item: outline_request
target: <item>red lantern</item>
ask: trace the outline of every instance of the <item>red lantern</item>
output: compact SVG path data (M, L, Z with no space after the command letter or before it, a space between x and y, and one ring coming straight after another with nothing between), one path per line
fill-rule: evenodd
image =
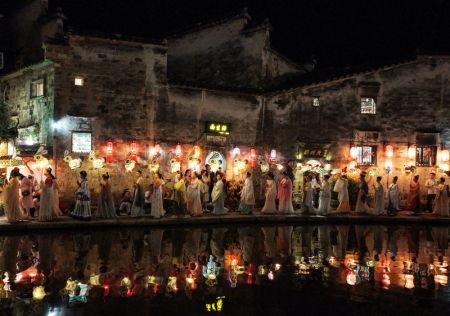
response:
M132 154L136 154L137 152L137 144L134 140L131 144L131 152Z
M181 156L182 152L181 146L182 145L178 144L177 143L175 152L177 157Z
M108 163L112 163L113 159L113 143L112 141L108 141L107 144L106 148L107 154L107 161Z
M255 159L256 157L256 150L253 148L251 148L250 151L250 155L251 159Z

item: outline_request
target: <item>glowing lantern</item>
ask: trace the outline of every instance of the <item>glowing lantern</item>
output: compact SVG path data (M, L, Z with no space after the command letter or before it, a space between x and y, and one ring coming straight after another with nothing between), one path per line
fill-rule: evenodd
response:
M159 154L161 152L161 148L160 144L156 144L154 148L156 153Z
M126 286L124 287L130 288L131 286L131 281L128 277L124 277L121 281L121 286Z
M409 147L407 153L409 159L414 159L416 156L416 152L415 148L411 147Z
M109 141L108 140L106 148L107 150L107 155L112 155L113 153L113 142Z
M351 147L350 150L350 154L351 158L356 159L357 157L358 151L357 147Z
M392 158L394 154L394 149L392 145L387 145L385 149L386 158L387 157Z
M181 145L179 144L177 144L176 147L175 152L177 157L180 157L182 153Z
M391 169L392 171L393 165L393 164L391 160L386 160L385 163L385 169L389 171L387 172L390 173Z
M130 148L131 146L131 152L132 154L136 154L137 152L137 143L134 141L132 142Z
M387 289L390 285L391 281L390 283L390 277L387 273L383 273L382 275L382 279L381 282L383 286L383 287Z
M330 171L331 169L331 164L325 164L324 167L325 170Z
M70 156L65 156L70 158L70 160L68 160L68 164L71 170L74 170L81 167L81 164L82 162L80 158L71 159Z
M450 170L450 168L448 164L440 164L439 167L440 169L446 172Z
M357 281L355 272L352 270L350 270L347 275L346 278L346 280L347 284L352 286L356 285L356 281Z
M238 147L234 147L236 148L233 148L232 153L233 156L237 156L240 155L240 149Z
M406 274L405 277L405 288L409 289L413 289L414 287L414 276L409 274Z
M251 159L255 159L256 157L256 150L253 148L251 148L250 151L250 155Z
M449 150L442 150L440 153L440 159L442 162L446 162L449 161L450 155Z
M352 161L348 164L347 168L351 170L351 169L355 169L357 165L356 161Z
M277 158L277 153L275 149L272 149L270 153L270 157L273 161L274 160Z
M197 145L196 144L193 148L194 152L193 155L195 158L199 158L201 154L201 151L199 146Z
M155 156L157 152L155 147L151 147L149 150L149 153L151 157L154 157Z
M446 275L439 274L441 275L435 275L434 277L434 281L439 284L443 286L446 286L448 282L448 276Z
M46 294L45 290L43 286L36 286L35 288L34 286L32 293L34 301L35 300L39 301L43 300L46 295Z
M268 275L267 275L269 280L274 280L274 275L272 271L269 271Z
M128 159L125 162L125 168L127 172L131 172L134 168L136 163L135 162L134 160Z
M92 162L92 164L93 168L97 170L103 168L104 164L104 159L102 158L97 158L99 159L94 159Z
M170 291L176 292L178 291L177 284L177 277L173 276L169 276L168 280L167 289Z
M283 170L284 167L282 166L284 165L278 164L276 165L278 170L280 171Z
M276 263L274 267L275 269L275 271L277 271L281 268L281 264L277 263Z
M97 286L100 285L99 276L99 275L92 274L89 279L89 284L93 286Z

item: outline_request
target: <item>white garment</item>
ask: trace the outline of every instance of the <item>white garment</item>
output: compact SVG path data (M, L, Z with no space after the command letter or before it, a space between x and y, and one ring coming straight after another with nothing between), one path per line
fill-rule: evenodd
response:
M436 179L429 179L425 182L425 186L427 189L427 194L435 194L437 193L437 189L436 188L438 184Z
M24 218L21 208L20 204L19 187L20 186L19 181L16 176L9 181L9 182L4 188L3 194L4 198L3 197L4 203L5 212L8 222L12 222L20 220Z
M255 203L255 198L254 193L253 182L251 178L246 178L241 193L241 201L246 204L249 205L254 205Z
M445 184L439 183L436 188L437 193L436 198L434 202L433 209L433 214L439 215L442 216L449 216L448 195L448 186Z
M375 187L375 206L372 212L372 214L377 215L379 215L383 213L384 211L384 206L385 202L384 198L384 189L381 183L376 182Z
M41 185L40 206L38 218L41 221L48 221L53 219L53 218L56 214L54 198L54 188L53 183L50 185L44 183L44 181L41 181Z
M321 190L319 194L319 206L317 212L318 214L325 215L329 213L330 211L331 205L330 207L331 199L331 189L330 184L328 181L324 180L322 184Z
M313 192L312 183L310 182L306 182L304 187L305 197L304 195L303 208L303 213L311 213L315 212L315 209L313 205Z
M348 182L348 180L344 178L339 178L336 182L333 191L338 193L338 197L339 205L336 210L338 212L347 212L351 211L349 203Z
M162 179L160 184L155 183L154 186L152 198L151 209L151 215L152 217L159 218L165 215L165 211L163 207L163 200L162 196L164 181L163 183Z
M265 203L261 211L261 213L276 213L277 211L276 205L277 189L276 183L273 179L268 179L267 182L267 187L265 197Z
M189 213L193 216L201 215L203 210L202 208L201 197L201 193L202 185L203 185L200 180L196 179L192 180L191 180L187 188L187 209Z
M61 209L60 211L59 202L59 186L55 179L53 179L53 193L54 209L55 215L59 216L63 215Z
M389 201L391 205L392 208L396 210L399 210L399 189L397 184L395 183L391 183L389 187L389 192L388 190L389 197Z
M218 180L215 184L211 195L214 208L212 213L215 215L225 214L228 210L228 209L224 207L225 194L224 189L224 185L222 180Z

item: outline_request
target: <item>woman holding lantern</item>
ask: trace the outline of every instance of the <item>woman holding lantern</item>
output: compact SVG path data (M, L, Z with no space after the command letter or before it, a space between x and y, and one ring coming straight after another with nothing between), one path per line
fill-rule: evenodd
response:
M339 213L347 213L351 211L350 205L349 203L348 182L347 175L344 174L337 180L333 189L333 191L338 193L338 198L339 204L336 210Z
M384 213L385 199L384 189L382 184L381 182L382 178L383 177L379 176L376 179L376 183L374 184L375 196L375 206L372 213L374 215L382 215L380 214Z
M292 201L292 182L287 173L283 171L283 177L279 183L278 188L279 210L280 213L293 213L294 211Z

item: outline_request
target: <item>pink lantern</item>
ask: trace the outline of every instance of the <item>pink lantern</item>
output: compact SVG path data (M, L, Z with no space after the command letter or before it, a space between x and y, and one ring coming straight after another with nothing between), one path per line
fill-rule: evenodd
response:
M270 153L270 158L272 159L276 159L277 155L277 153L275 149L272 149Z
M250 157L253 159L257 158L256 157L256 150L253 148L251 148L250 151Z

